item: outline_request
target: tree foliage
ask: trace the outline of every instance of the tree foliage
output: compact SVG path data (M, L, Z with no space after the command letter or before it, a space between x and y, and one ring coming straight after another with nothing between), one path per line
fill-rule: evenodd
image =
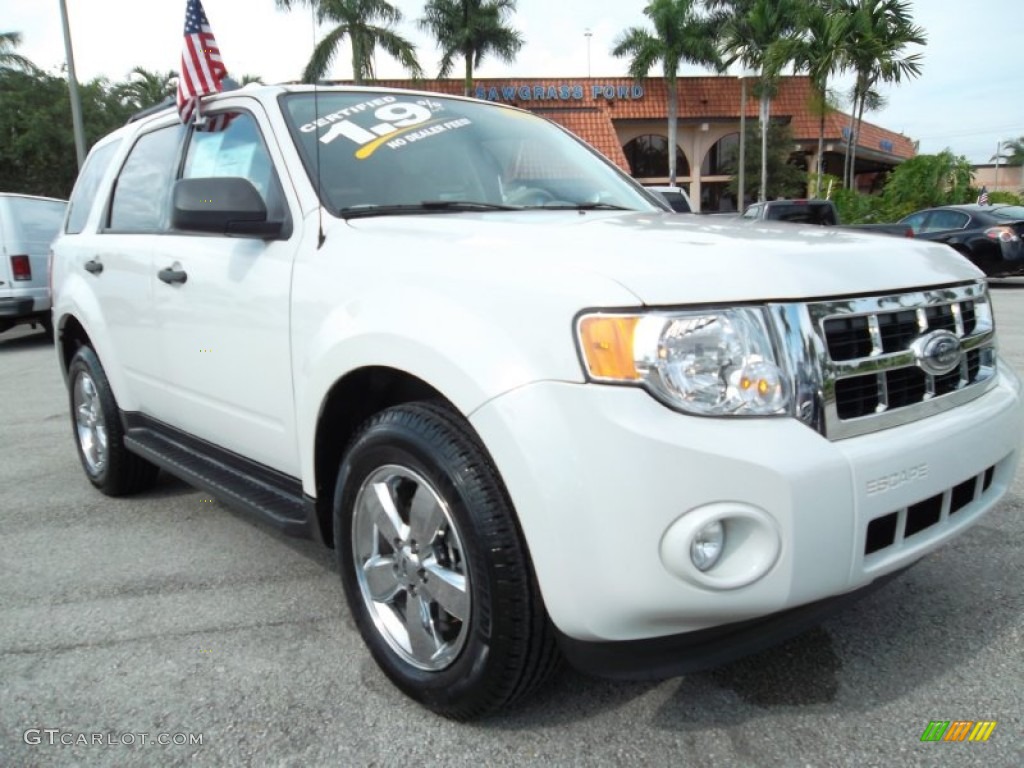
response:
M801 9L800 30L798 34L784 41L774 52L783 62L791 62L797 72L806 72L811 82L812 96L809 108L818 118L818 166L814 171L814 197L820 197L822 192L825 127L826 117L834 108L829 90L829 79L847 69L848 63L845 47L849 24L849 16L839 12L842 0L808 0Z
M464 93L468 96L472 93L474 68L478 68L486 56L492 55L510 64L523 46L523 35L509 24L509 18L516 10L516 0L426 0L423 17L418 22L421 29L433 35L442 54L438 78L446 78L452 71L456 58L462 57L464 61Z
M113 86L113 94L127 106L137 111L159 104L164 101L175 96L177 85L178 75L175 71L169 70L165 72L154 72L141 67L135 67L129 74L126 80Z
M329 23L335 25L315 47L302 76L303 82L315 82L323 78L330 68L339 47L344 40L348 38L352 53L352 77L357 85L374 79L374 56L377 49L381 48L400 63L415 78L421 77L423 73L416 56L415 47L409 40L394 31L394 26L402 20L402 13L398 8L385 0L277 0L277 7L288 10L295 5L306 5L313 7L318 23Z
M877 85L882 84L899 84L902 80L920 76L923 56L919 53L905 54L908 45L925 45L927 40L924 30L913 23L911 3L906 0L842 0L838 10L849 17L845 36L845 57L856 77L853 92L852 124L849 137L845 176L847 185L853 187L857 144L864 111L869 108L873 99L877 99Z
M990 158L996 162L1002 162L1003 165L1012 166L1019 166L1024 165L1024 135L1016 139L1006 140L1001 143L999 153Z
M970 162L963 156L956 156L948 149L933 155L918 155L897 166L885 182L881 195L865 195L849 189L840 190L833 195L843 221L849 223L894 222L915 211L934 206L970 203L976 200L978 191L972 184L973 173Z
M963 156L954 156L949 149L933 155L919 155L900 164L890 175L883 189L882 196L887 206L889 216L894 220L925 207L974 202L978 193L971 183L973 173L970 162Z
M768 125L766 162L767 178L766 199L801 197L805 195L808 174L790 161L794 142L790 124L772 120ZM758 199L760 183L759 175L762 167L761 154L761 130L757 124L747 124L744 157L744 200ZM725 158L725 165L731 170L738 168L738 147ZM730 178L728 189L736 197L738 188L738 174Z
M678 70L684 62L721 69L721 59L715 45L713 28L709 19L698 14L699 0L653 0L643 9L654 29L654 34L643 28L633 26L622 33L612 51L614 56L630 58L629 74L637 80L646 77L651 67L660 60L668 91L669 184L676 185L676 159L678 108Z
M0 190L63 197L69 195L78 171L73 135L67 79L37 71L29 72L2 70L0 74ZM87 145L123 124L136 109L135 104L125 103L119 93L119 86L104 79L95 79L79 86Z
M17 32L0 32L0 71L11 70L30 72L35 70L34 64L29 60L13 50L21 43L21 35Z
M759 72L755 93L759 96L760 155L763 160L757 171L760 180L758 200L769 198L768 188L771 184L766 162L769 157L767 149L771 99L775 92L782 69L792 61L789 53L792 42L798 35L808 0L708 0L708 6L717 9L714 19L718 32L718 40L726 64L739 63L745 68Z

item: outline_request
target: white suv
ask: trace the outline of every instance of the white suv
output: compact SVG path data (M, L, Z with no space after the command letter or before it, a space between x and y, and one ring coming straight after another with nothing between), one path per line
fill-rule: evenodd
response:
M507 705L540 684L563 654L582 669L613 676L668 675L722 660L799 630L842 598L882 582L975 524L1005 493L1016 467L1022 422L1019 382L997 355L991 305L982 274L945 246L798 227L753 229L672 214L598 154L555 125L521 110L462 98L389 90L273 86L224 93L206 101L206 130L182 126L171 110L137 120L96 144L73 194L65 234L56 242L53 272L59 359L68 383L75 439L87 477L111 495L142 491L162 468L294 534L318 537L336 549L349 607L376 661L399 687L437 712L464 719Z

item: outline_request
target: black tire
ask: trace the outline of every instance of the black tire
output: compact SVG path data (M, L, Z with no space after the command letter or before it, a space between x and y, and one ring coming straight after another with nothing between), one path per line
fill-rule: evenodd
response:
M98 489L108 496L130 495L152 487L158 475L158 468L148 461L128 451L124 444L124 433L117 404L104 371L95 353L90 347L81 346L73 357L68 371L69 395L72 428L77 452L88 479ZM88 436L83 438L83 430L96 436L100 422L105 434L105 450L87 451L83 444L90 441ZM76 388L81 385L90 391L84 411L79 410L84 406L82 394L76 404ZM96 417L94 426L80 428L80 423L91 420L81 414L89 413Z
M342 460L334 495L334 532L344 591L354 619L377 664L398 688L433 711L456 720L474 719L519 701L539 687L559 667L559 655L512 505L495 468L469 425L459 415L436 403L413 403L384 410L367 421L350 444ZM396 645L395 635L379 629L371 610L401 615L364 595L357 543L361 538L353 524L371 514L365 504L356 512L357 501L378 498L366 481L395 476L395 507L405 522L413 521L414 496L425 488L444 511L444 525L425 529L438 532L420 554L425 564L441 541L448 574L461 567L468 576L466 620L455 619L439 600L425 609L430 627L458 639L442 644L439 656L453 655L437 669L422 668ZM415 585L405 587L405 608L430 602L427 590L440 584L425 577L418 598ZM394 546L389 557L396 562L390 569L398 575L402 549ZM402 611L402 595L396 592L395 609ZM383 542L374 523L373 540ZM413 538L411 553L418 550Z

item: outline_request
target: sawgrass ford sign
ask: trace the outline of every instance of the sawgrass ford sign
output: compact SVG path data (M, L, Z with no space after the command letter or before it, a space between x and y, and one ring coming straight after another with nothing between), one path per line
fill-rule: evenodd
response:
M569 82L557 84L519 84L513 83L483 86L478 86L474 94L477 99L493 101L571 101L598 100L641 100L645 94L643 85L634 84L625 85L592 83L585 84Z

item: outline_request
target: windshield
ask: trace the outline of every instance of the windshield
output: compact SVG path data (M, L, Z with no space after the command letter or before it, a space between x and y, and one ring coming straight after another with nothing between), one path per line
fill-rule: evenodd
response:
M320 188L323 204L336 215L435 211L543 208L617 208L645 211L662 211L622 173L575 138L548 121L519 110L477 102L416 94L323 91L282 96L283 110L313 183Z

